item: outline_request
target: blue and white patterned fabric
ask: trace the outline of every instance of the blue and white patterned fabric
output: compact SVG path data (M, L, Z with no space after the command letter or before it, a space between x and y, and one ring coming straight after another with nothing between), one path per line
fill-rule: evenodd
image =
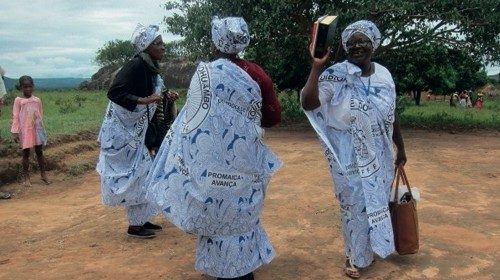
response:
M355 33L361 33L368 37L372 43L374 52L379 46L381 42L381 34L379 30L376 25L372 22L367 20L361 20L351 24L342 32L341 36L342 40L342 44L345 51L347 51L347 42L351 36Z
M236 54L242 51L249 45L250 41L250 36L247 24L243 18L239 17L228 17L220 19L215 16L211 22L211 31L212 41L217 49L223 53L230 54Z
M274 251L260 223L260 216L268 182L273 174L281 165L280 159L263 143L263 130L260 126L262 98L257 84L249 75L236 65L225 59L220 59L210 63L200 63L191 81L186 103L167 134L155 158L153 168L148 177L149 188L147 197L161 208L163 214L173 223L182 230L199 235L195 269L212 276L219 277L237 277L248 273L265 263L269 263L274 255Z
M335 185L334 192L340 203L346 254L357 267L366 267L373 261L373 252L384 258L394 251L392 227L388 207L390 188L394 173L392 137L395 105L395 87L390 72L384 67L375 63L375 73L369 77L361 77L361 69L355 65L345 61L325 70L319 78L319 96L321 104L317 109L305 112L321 141Z
M134 31L131 38L131 43L139 53L145 50L157 37L161 35L159 32L159 28L157 25L153 25L145 26L139 23L138 23L135 30Z
M130 111L110 101L107 107L105 116L99 133L98 140L100 143L100 153L96 169L101 177L101 186L102 200L103 204L110 206L117 206L121 205L126 206L146 203L145 196L146 193L145 184L146 177L150 169L152 162L150 155L144 143L146 130L148 125L148 117L147 110L149 107L149 116L152 117L156 108L156 104L142 105L137 105L134 111ZM154 81L155 89L155 94L160 94L161 90L164 86L163 80L157 74Z

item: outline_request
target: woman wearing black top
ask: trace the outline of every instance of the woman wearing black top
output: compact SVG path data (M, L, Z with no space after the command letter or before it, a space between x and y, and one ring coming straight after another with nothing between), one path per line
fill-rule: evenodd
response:
M158 62L162 59L165 49L158 27L153 25L145 26L139 24L132 37L132 42L138 53L119 70L109 90L107 95L110 100L98 139L101 146L97 170L101 177L102 203L109 206L124 206L129 221L128 235L141 238L151 238L155 236L154 230L162 230L161 226L155 225L147 221L156 213L156 209L146 202L144 196L145 190L144 181L150 168L152 161L149 149L145 145L146 132L156 109L156 104L162 100L162 92L165 87L160 75ZM173 103L177 94L172 92L169 96Z

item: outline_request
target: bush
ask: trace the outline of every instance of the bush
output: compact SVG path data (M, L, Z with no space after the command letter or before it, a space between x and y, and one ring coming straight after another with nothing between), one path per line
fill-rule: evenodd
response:
M63 114L67 114L75 112L78 108L74 102L73 101L73 100L66 98L62 97L56 99L55 103L58 107L58 109L59 113Z
M281 104L282 108L282 123L289 122L297 122L306 120L306 117L300 105L297 91L283 91L278 94L278 98Z

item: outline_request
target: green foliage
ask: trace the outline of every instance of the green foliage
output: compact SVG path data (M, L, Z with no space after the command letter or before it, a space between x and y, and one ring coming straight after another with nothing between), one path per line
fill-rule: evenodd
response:
M482 65L471 58L468 54L461 50L453 50L446 47L433 44L429 44L401 49L388 51L380 58L383 64L389 68L394 77L397 88L399 92L431 90L435 94L448 94L451 92L464 90L475 89L486 84L487 80L487 74L481 69Z
M120 66L133 57L136 52L130 41L126 40L113 40L105 43L96 53L95 61L98 65L103 66Z
M170 41L165 44L165 54L164 58L167 59L175 58L184 57L188 56L187 51L184 46L183 47L182 41Z
M323 0L308 1L304 0L277 1L271 0L236 0L232 1L218 0L184 0L166 2L165 9L174 13L164 19L171 32L184 37L183 45L194 60L209 58L210 34L210 20L212 16L243 16L249 25L252 41L245 53L245 57L254 60L268 72L279 89L298 88L304 85L310 66L310 59L307 49L311 23L320 16L326 14L335 14L340 16L337 32L337 38L348 23L361 19L373 20L381 30L384 44L377 50L376 57L391 51L401 59L414 57L413 53L404 51L424 45L436 45L465 52L475 62L499 62L500 58L498 26L500 26L500 11L497 0L443 1L415 1L381 0L377 1ZM453 85L453 77L437 86L438 90L444 91ZM447 73L448 69L435 69L440 77ZM331 47L334 51L338 49L338 40ZM432 58L431 64L439 64L439 60ZM344 53L338 51L338 60Z
M4 105L2 106L7 107L12 106L15 98L16 98L17 95L15 91L8 91L6 95L4 95L3 99Z
M398 116L402 115L405 110L412 104L410 102L405 96L401 95L396 97L396 107L395 112Z
M55 105L59 106L58 107L58 112L62 114L66 114L75 112L78 108L75 103L72 100L62 97L55 100Z
M300 105L298 97L298 91L283 91L278 94L279 101L281 105L282 109L282 123L289 123L298 122L306 120L306 117Z
M63 96L59 97L55 100L54 104L58 106L58 109L59 113L64 114L72 113L79 109L79 108L83 107L84 103L87 99L88 98L81 95L83 94L77 93L73 96L72 100L66 96Z
M81 94L76 94L74 99L76 103L79 106L77 107L82 107L84 103L87 99L86 97L85 97Z

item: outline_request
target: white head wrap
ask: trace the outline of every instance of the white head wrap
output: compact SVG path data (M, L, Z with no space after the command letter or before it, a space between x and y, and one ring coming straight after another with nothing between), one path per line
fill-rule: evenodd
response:
M236 54L242 51L249 45L250 41L250 37L247 24L243 18L239 17L228 17L220 19L217 17L212 18L211 26L212 40L218 50L224 53L229 54Z
M353 34L358 32L363 34L369 38L372 43L373 49L374 51L379 47L381 39L381 34L379 30L373 22L366 20L361 20L351 24L343 31L341 36L342 38L342 43L343 47L347 52L347 48L346 44L349 39Z
M138 52L142 52L143 51L160 35L159 31L159 27L157 25L153 25L145 26L139 23L134 31L132 35L131 42Z
M0 77L6 76L5 75L5 71L0 65Z

